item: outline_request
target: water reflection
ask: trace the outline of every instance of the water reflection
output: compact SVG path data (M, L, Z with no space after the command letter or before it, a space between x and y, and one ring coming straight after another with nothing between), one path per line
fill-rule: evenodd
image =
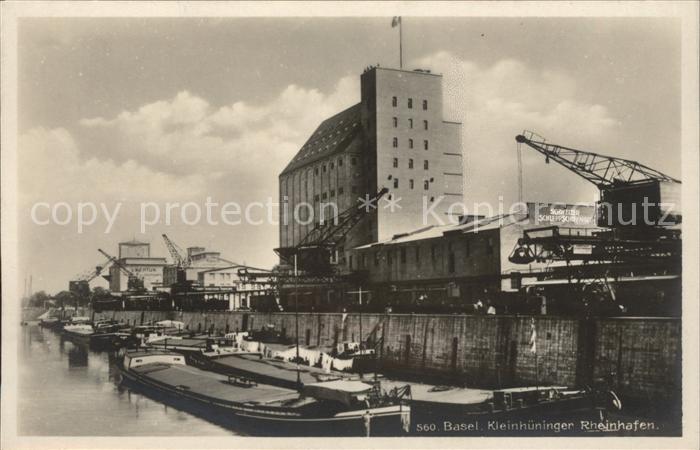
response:
M78 344L61 338L58 334L34 325L21 327L21 333L18 370L19 380L18 431L20 435L105 436L217 436L231 435L235 433L192 415L165 405L118 385L117 354L91 351L85 344Z

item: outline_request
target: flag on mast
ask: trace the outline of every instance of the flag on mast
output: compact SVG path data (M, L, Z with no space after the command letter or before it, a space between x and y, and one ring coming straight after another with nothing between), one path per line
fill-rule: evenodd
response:
M400 25L401 23L401 17L399 16L394 16L392 20L392 25L391 23L392 28L393 28Z

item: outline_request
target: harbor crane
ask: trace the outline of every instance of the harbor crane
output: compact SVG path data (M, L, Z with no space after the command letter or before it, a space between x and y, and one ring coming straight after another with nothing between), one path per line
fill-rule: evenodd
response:
M123 272L128 276L127 290L132 291L142 292L146 290L144 284L144 282L142 278L135 274L130 270L117 258L113 257L101 249L97 249L100 253L111 260L113 264L119 268Z
M554 161L595 185L600 189L600 200L597 205L597 224L602 229L583 234L580 230L573 231L555 226L526 230L509 258L511 262L522 264L551 261L616 262L663 261L667 263L680 258L681 248L680 231L676 225L681 222L680 201L680 181L661 172L635 161L609 156L548 143L543 138L533 139L534 133L526 131L515 138L518 143L527 145L545 156L545 162Z
M178 285L178 289L182 288L187 289L191 288L192 283L188 283L187 280L186 269L190 267L192 263L192 260L188 253L184 251L165 234L162 234L163 239L172 259L176 269L176 284Z
M69 292L70 292L79 297L88 298L90 294L90 288L89 283L102 273L103 271L114 259L113 257L109 257L105 263L93 267L77 275L71 280L69 282Z
M328 274L333 272L332 259L336 259L336 253L343 243L348 233L369 213L370 209L376 208L380 199L388 192L388 188L383 188L366 201L362 201L338 214L336 218L324 222L320 222L301 239L298 244L292 247L282 247L274 250L287 264L293 264L294 256L296 256L299 269L314 274Z
M607 228L647 228L663 226L674 225L681 222L680 199L680 181L655 169L634 161L566 147L560 145L548 143L542 138L529 131L515 137L517 143L527 145L545 156L545 162L554 161L598 187L600 194L600 201L598 205L598 225ZM645 204L652 207L646 209Z
M339 278L336 268L332 262L336 257L336 253L343 243L347 235L372 209L376 208L380 199L388 192L388 188L382 188L374 195L361 200L351 207L339 213L337 217L324 223L320 222L301 239L296 246L278 248L274 250L288 266L294 265L294 256L297 256L297 265L300 272L296 279L300 284L321 284L337 282ZM245 281L274 285L275 289L279 289L279 285L288 284L294 277L290 270L257 271L246 268L239 268L238 273L239 277Z
M185 269L190 267L192 261L190 257L165 234L162 234L163 239L168 250L174 263L178 269Z

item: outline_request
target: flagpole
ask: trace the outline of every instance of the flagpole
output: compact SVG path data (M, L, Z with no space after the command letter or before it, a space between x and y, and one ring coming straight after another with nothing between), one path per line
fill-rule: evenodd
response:
M402 19L403 18L399 17L399 32L400 38L399 42L400 54L400 69L404 68L403 67L402 60Z

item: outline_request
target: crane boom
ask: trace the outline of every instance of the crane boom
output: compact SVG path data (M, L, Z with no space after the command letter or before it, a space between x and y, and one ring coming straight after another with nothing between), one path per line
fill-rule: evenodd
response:
M170 254L175 264L178 268L185 268L189 267L191 263L191 259L187 256L183 256L183 252L166 234L162 234L163 239Z
M665 174L635 161L603 155L591 152L569 148L532 139L534 133L525 131L523 135L516 135L516 142L523 143L546 156L547 163L551 159L592 183L601 188L612 187L621 184L630 184L648 181L662 181L680 183L680 181Z
M104 264L96 266L81 273L74 277L72 281L84 281L89 283L95 278L100 275L107 265L113 262L114 258L110 257Z
M339 247L351 229L357 225L366 215L370 209L376 209L379 200L388 192L388 188L383 188L373 196L362 199L355 205L338 214L336 218L325 223L319 223L301 239L296 246L278 248L274 251L283 259L290 263L295 255L300 256L302 270L309 269L314 272L326 272L330 270L328 263L333 250Z

